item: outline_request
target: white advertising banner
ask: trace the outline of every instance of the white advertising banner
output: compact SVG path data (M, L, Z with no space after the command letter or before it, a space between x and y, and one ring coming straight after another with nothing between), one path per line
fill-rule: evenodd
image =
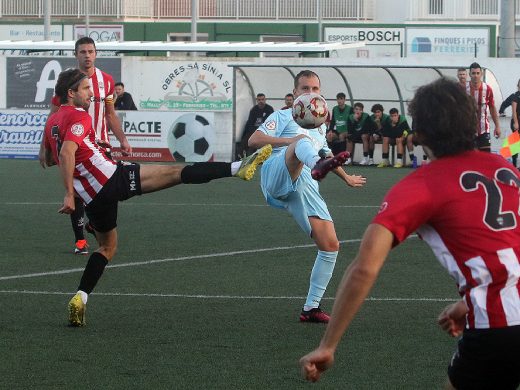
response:
M38 158L39 147L43 136L44 127L48 116L48 111L22 110L2 110L0 113L0 158L11 158L34 159Z
M140 69L142 79L147 81L141 86L139 95L133 97L139 109L173 110L210 111L232 111L232 71L225 62L215 62L204 60L197 61L153 61L143 62Z
M399 44L405 42L405 28L384 28L368 27L358 28L336 27L326 27L324 30L325 41L330 42L355 43L360 42L365 42L366 45L375 44Z
M489 28L482 28L473 27L469 28L406 28L407 50L407 56L411 57L416 56L456 56L489 57Z
M179 162L230 161L232 148L232 114L227 112L216 113L212 112L157 112L117 111L122 123L123 129L133 149L132 156L122 156L119 148L114 147L112 154L115 159L131 161ZM48 110L1 110L0 115L0 158L37 159L41 141L43 137L45 124L48 116ZM111 143L115 146L120 145L112 134Z
M376 57L402 57L402 46L405 41L405 28L378 28L374 27L360 28L332 27L328 27L324 29L325 41L330 42L355 43L360 42L364 42L366 46L353 50L342 50L338 51L338 56L343 57L373 58Z
M231 113L226 113L227 118L215 118L218 114L211 112L160 112L118 111L123 130L133 149L131 156L123 156L118 148L114 148L112 155L116 158L131 161L158 161L171 162L175 161L184 162L224 161L228 160L231 154L231 125L222 127L222 123L231 123ZM112 145L118 145L118 142L112 134L111 141Z
M124 29L123 25L89 25L88 32L88 37L92 38L96 42L123 41L124 41ZM87 35L86 25L74 25L74 39L75 41Z

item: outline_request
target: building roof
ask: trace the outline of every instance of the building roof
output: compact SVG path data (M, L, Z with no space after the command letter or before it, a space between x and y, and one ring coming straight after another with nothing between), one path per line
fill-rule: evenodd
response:
M364 46L364 43L333 43L311 42L172 42L150 41L112 41L108 42L96 42L96 47L98 51L132 52L139 51L159 51L182 52L289 52L312 53L327 53L336 50L346 49L360 47ZM75 41L11 41L5 40L0 42L0 50L54 51L57 50L66 51L70 51L74 50Z

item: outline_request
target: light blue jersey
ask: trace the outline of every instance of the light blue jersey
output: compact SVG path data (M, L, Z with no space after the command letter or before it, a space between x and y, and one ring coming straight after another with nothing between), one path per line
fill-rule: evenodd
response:
M285 109L276 111L270 115L258 129L259 130L270 136L284 138L292 138L302 134L306 135L311 138L314 147L317 153L322 150L326 153L330 152L326 139L326 125L324 124L318 128L312 129L303 129L296 123L292 117L292 109ZM273 154L279 153L286 147L278 147L273 149Z
M302 229L310 236L311 228L308 218L314 216L324 220L333 221L324 200L320 195L318 182L312 178L310 168L304 165L299 177L293 182L285 162L285 154L287 146L274 148L271 157L262 165L261 174L261 188L267 203L274 207L285 209L291 214ZM315 129L303 129L292 119L292 109L277 110L267 118L258 130L270 136L284 138L292 138L303 133L309 137L317 155L321 150L327 154L331 151L327 145L325 134L326 130L325 124Z

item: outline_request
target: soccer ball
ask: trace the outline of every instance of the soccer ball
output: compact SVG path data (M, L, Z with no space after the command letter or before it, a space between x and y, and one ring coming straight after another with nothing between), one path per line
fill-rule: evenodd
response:
M189 113L180 116L172 125L168 132L167 141L170 152L176 161L189 162L204 162L210 160L213 155L213 147L215 140L215 133L213 128L209 121L203 116L199 114Z
M299 96L293 103L292 112L293 118L300 127L309 129L312 128L316 128L322 125L327 120L328 114L328 110L326 101L321 95L314 93L307 93Z

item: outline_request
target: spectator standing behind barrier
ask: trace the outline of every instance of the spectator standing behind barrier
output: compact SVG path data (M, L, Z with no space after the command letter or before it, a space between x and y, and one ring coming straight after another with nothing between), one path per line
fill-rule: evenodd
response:
M115 87L116 100L114 106L116 110L137 110L137 108L130 93L124 91L124 84L121 82L116 82Z
M348 117L352 112L352 107L346 104L346 97L345 93L341 92L336 95L337 106L333 106L331 118L327 133L327 142L334 155L340 152L346 150L347 128L347 123Z
M294 95L291 93L287 93L289 94L286 94L284 99L285 105L282 109L287 109L292 108L294 101Z
M501 134L499 121L494 99L492 88L486 83L482 81L483 74L481 66L475 62L470 65L470 73L471 81L466 84L466 93L474 98L477 110L476 146L479 150L491 152L490 129L488 117L488 113L490 114L495 125L494 136L498 139Z
M251 108L241 139L241 140L237 145L237 153L238 157L242 157L244 154L248 155L254 152L254 149L248 146L248 141L250 137L265 120L268 116L274 112L273 107L266 103L266 96L262 93L257 93L256 100L257 104Z

